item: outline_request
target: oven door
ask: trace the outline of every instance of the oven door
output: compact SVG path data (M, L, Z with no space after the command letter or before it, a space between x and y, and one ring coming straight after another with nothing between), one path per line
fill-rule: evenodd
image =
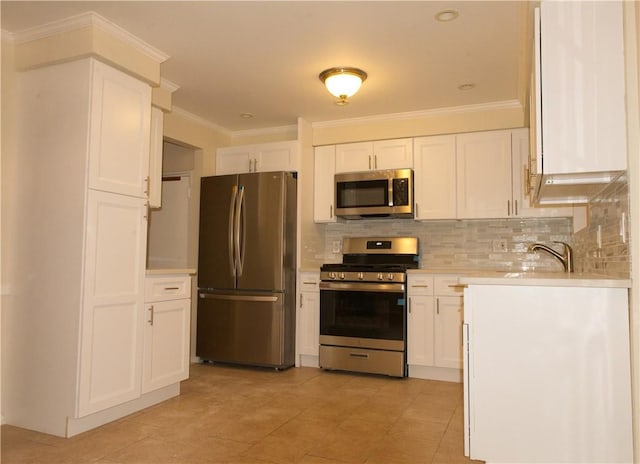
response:
M320 345L360 347L384 350L405 351L406 342L406 301L404 284L394 283L327 282L320 282Z

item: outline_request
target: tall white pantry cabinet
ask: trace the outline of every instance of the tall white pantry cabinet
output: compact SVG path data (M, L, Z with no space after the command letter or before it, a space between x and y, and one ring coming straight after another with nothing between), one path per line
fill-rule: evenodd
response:
M8 315L3 350L3 413L7 423L61 436L71 436L107 420L103 412L141 397L144 321L144 289L147 225L147 202L151 98L151 89L149 85L92 58L23 71L19 76L17 157L20 188L15 199L20 210L16 230L20 231L19 246L14 255L19 259L19 276L27 276L15 291L15 300Z

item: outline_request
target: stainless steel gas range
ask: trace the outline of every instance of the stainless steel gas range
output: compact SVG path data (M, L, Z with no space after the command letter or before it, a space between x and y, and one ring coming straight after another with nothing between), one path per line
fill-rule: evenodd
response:
M321 368L381 374L403 378L407 374L406 360L406 270L419 266L418 241L417 237L360 237L343 239L343 262L338 264L326 264L321 267L320 298L320 353L319 360Z

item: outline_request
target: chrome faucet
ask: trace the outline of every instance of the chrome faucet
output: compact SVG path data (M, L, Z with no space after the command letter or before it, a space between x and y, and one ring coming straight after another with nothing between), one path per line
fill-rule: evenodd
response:
M553 243L563 244L563 249L562 253L561 253L546 245L542 243L533 243L528 246L528 252L533 252L537 250L542 250L547 252L559 260L562 264L565 272L574 272L573 255L573 251L570 245L564 242L558 242Z

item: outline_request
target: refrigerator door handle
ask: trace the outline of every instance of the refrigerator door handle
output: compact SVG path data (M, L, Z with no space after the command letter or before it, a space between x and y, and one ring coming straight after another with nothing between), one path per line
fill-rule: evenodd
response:
M234 235L234 228L235 208L238 192L238 185L233 185L232 190L231 199L229 209L229 223L228 238L229 260L231 275L235 276L236 268L236 262L234 258L234 243L233 239Z
M241 221L241 225L238 231L238 235L242 234L242 240L240 248L239 246L240 254L240 258L239 262L240 270L240 275L242 275L242 271L244 267L246 251L246 237L247 231L246 223L247 225L246 216L246 208L244 192L244 187L241 193L240 201L240 206L242 213Z
M235 262L237 273L236 272L237 277L242 276L243 270L243 265L241 257L240 240L240 232L241 214L242 206L244 198L244 188L241 184L238 187L238 195L236 199L235 211L234 226L234 248Z
M263 302L274 302L278 301L278 296L242 295L213 294L207 293L199 293L200 298L209 299L240 301Z

